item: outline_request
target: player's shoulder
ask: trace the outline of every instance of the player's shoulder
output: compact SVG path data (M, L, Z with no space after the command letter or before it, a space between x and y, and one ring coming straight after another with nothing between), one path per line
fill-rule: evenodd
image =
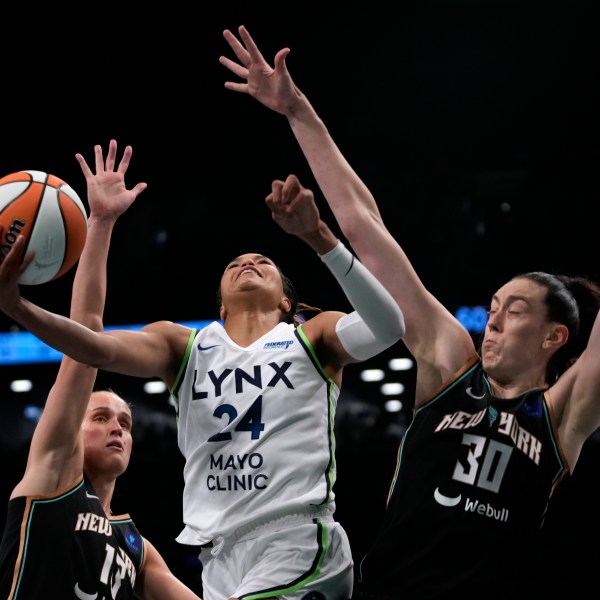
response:
M302 323L302 330L308 334L311 332L321 332L329 328L335 328L339 320L344 317L347 313L340 311L326 310L328 311L323 311L316 314Z

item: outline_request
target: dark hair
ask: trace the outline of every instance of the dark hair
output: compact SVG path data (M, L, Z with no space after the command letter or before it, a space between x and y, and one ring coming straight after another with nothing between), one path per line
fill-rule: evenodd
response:
M546 381L552 384L573 364L585 349L597 314L600 308L600 286L586 277L561 274L552 274L539 271L516 275L513 279L527 279L542 286L547 290L544 300L546 307L546 317L548 321L554 321L564 325L568 328L569 334L568 341L551 358L546 369Z
M319 313L321 309L299 302L297 293L290 279L286 276L278 265L275 265L279 273L282 280L283 292L290 301L291 305L290 309L284 316L283 321L297 326L308 320L304 313L309 312ZM217 306L220 308L222 301L221 289L219 284L217 291Z

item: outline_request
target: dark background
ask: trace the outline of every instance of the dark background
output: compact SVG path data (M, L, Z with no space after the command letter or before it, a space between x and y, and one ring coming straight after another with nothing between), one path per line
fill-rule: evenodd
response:
M257 251L273 257L294 282L302 301L328 309L346 309L345 300L314 253L273 225L264 203L272 180L293 172L316 191L324 216L330 217L284 117L270 112L250 98L223 89L223 81L235 78L217 61L220 54L232 55L221 31L245 23L270 64L277 49L289 45L288 66L297 85L307 94L348 159L375 195L388 226L404 247L428 288L453 311L460 305L486 305L495 289L514 273L535 269L586 274L600 281L596 208L598 191L598 35L591 2L548 2L465 0L394 3L246 2L240 0L224 3L169 2L156 8L103 3L85 8L85 15L55 6L3 9L0 175L23 169L41 169L66 179L85 199L85 181L73 154L81 151L91 164L95 143L106 148L110 137L135 148L127 184L147 181L149 186L115 229L109 264L109 292L105 315L106 325L217 318L216 289L225 263L242 252ZM176 447L173 413L164 394L150 404L139 391L143 382L102 373L98 386L111 385L132 400L136 408L135 447L130 471L120 479L116 501L133 515L141 531L160 549L174 571L193 587L199 585L199 569L193 553L173 542L180 530L181 458ZM411 408L411 374L406 375L405 409L393 417L382 412L380 397L358 381L358 367L347 369L338 417L338 518L346 526L358 562L380 518L400 436ZM591 498L597 498L599 440L590 439L575 474L573 490L557 503L557 562L576 565L577 578L591 569L599 554L574 552L585 542L598 544L599 524ZM30 427L18 418L21 399L7 393L8 378L26 374L38 382L28 400L42 404L58 365L0 367L0 482L6 499L24 467ZM56 281L22 289L25 296L49 309L67 314L72 272ZM408 355L401 344L371 364L393 355ZM0 314L0 332L15 325Z

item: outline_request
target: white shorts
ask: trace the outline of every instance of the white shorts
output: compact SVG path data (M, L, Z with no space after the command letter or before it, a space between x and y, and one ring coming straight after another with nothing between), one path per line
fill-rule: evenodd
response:
M213 548L203 548L199 556L202 563L203 600L227 600L232 597L248 600L255 600L274 597L284 600L347 600L351 597L353 588L353 562L347 534L339 523L329 516L299 521L293 518L274 521L271 526L262 526L240 537L226 538Z

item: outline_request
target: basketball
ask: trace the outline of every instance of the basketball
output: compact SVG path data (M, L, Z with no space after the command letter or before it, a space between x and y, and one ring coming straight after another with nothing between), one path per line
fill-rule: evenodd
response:
M35 252L33 260L18 280L20 284L31 285L42 284L60 277L75 265L82 252L87 234L87 215L84 205L75 191L62 179L42 171L26 170L13 173L0 178L0 224L2 228L0 239L0 264L20 234L26 238L25 254L31 251Z

